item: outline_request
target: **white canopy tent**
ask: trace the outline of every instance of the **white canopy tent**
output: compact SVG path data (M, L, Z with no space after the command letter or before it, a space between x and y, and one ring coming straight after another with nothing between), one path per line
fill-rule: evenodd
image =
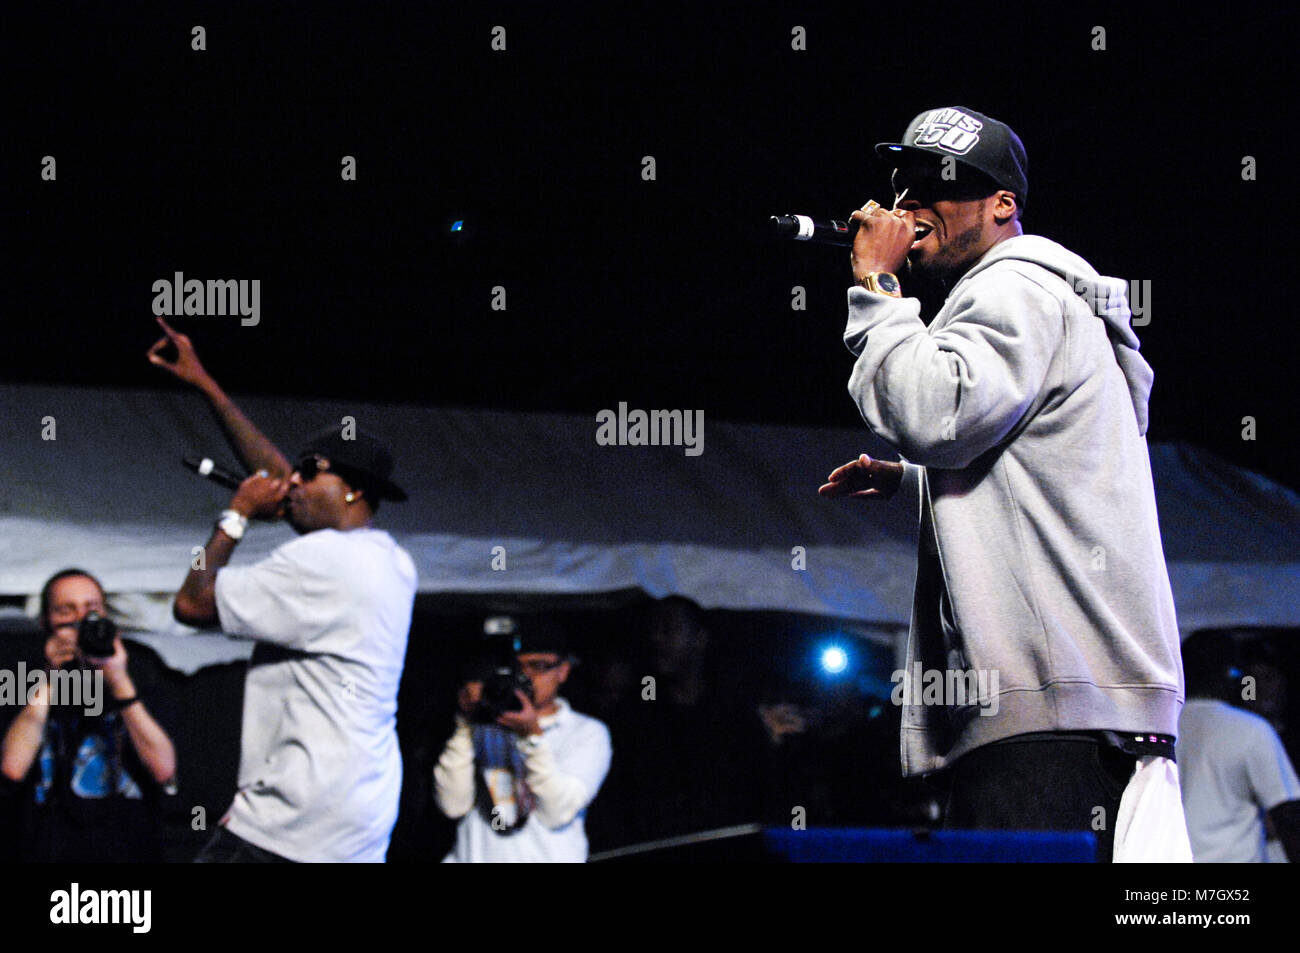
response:
M837 617L896 632L907 627L915 565L916 502L899 497L887 504L822 500L815 491L829 470L862 452L889 454L867 430L740 425L705 420L703 454L687 455L683 446L601 446L595 408L589 417L241 397L242 408L290 457L311 432L347 417L389 442L398 463L393 477L412 495L408 504L384 503L377 520L413 555L422 593L513 593L542 596L575 596L638 588L653 596L683 593L707 608L784 610ZM200 452L237 471L235 459L200 396L184 391L93 390L33 385L0 385L0 594L30 596L56 570L76 564L98 575L131 625L161 633L151 640L169 663L183 669L246 655L243 643L185 635L169 618L168 602L229 494L183 469L181 456ZM1180 622L1185 631L1209 625L1300 626L1300 496L1187 444L1151 446L1163 538ZM254 561L291 536L288 526L257 524L237 549L235 563Z

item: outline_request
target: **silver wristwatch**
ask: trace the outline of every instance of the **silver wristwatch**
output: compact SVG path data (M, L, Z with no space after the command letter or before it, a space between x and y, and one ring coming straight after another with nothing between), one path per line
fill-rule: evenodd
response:
M217 527L233 540L238 541L243 537L248 525L248 518L233 509L226 509L221 514L216 523Z

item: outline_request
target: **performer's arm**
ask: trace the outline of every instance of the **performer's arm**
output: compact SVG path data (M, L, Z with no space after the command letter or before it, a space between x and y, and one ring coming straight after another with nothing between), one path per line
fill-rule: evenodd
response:
M200 557L192 560L190 570L176 597L173 608L173 616L182 623L201 628L211 628L219 625L216 596L216 579L218 571L227 565L238 542L219 528L214 530ZM233 497L229 508L248 518L273 519L289 490L289 479L266 477L255 474L244 481Z
M287 477L293 469L288 460L239 408L202 365L188 336L175 332L163 319L157 318L165 335L151 347L147 355L149 361L199 390L207 400L229 443L249 471L266 470L272 477ZM169 343L177 348L176 361L169 362L163 358L161 352Z
M952 307L954 318L939 331L926 331L916 299L895 299L854 287L848 291L849 315L844 341L858 358L848 388L869 428L915 464L958 470L1004 439L1027 412L1041 390L1065 329L1061 302L1050 292L1017 270L1009 267L979 276L979 296L962 292Z
M177 621L199 628L213 628L219 625L216 603L215 584L217 571L228 563L237 542L221 530L216 529L203 549L202 559L192 561L190 570L174 601L173 614Z
M1039 284L1033 276L1009 264L978 276L950 304L952 316L940 329L928 329L920 317L920 301L872 292L858 285L863 276L880 271L896 273L903 264L914 235L914 215L898 208L891 213L855 211L851 217L859 224L851 257L855 286L848 291L849 317L843 340L857 359L848 388L869 428L914 464L959 470L1002 441L1025 415L1042 389L1053 357L1064 335L1063 305L1055 293ZM978 284L978 296L969 289Z

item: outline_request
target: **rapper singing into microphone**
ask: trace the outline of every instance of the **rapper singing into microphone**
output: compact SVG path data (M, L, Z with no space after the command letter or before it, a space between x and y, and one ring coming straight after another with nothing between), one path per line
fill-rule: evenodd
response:
M407 494L390 479L393 463L389 450L373 436L330 429L313 436L293 465L247 418L204 369L190 340L158 319L165 335L149 349L148 360L203 393L245 466L256 472L241 484L176 596L173 613L180 622L257 640L246 677L238 784L232 806L197 859L202 862L384 862L397 813L403 770L395 727L397 698L413 607L417 576L411 558L388 534L370 525L382 499L405 501ZM300 535L254 565L232 567L227 564L252 520L272 520L283 516Z
M948 792L947 827L1094 831L1100 860L1191 860L1181 806L1173 742L1184 697L1178 631L1160 536L1145 434L1153 371L1139 353L1125 283L1101 276L1082 258L1051 240L1022 232L1028 187L1026 148L1009 126L964 106L923 111L910 122L901 142L880 143L875 152L893 169L894 207L869 202L857 212L845 343L856 358L848 388L869 428L899 451L900 464L862 456L832 471L821 495L919 504L919 560L902 697L901 765L905 775L933 775ZM927 324L911 287L935 282L947 296Z

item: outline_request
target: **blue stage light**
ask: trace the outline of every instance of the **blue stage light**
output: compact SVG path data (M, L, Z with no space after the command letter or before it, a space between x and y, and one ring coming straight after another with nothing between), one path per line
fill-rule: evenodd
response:
M844 671L848 666L849 659L844 649L835 645L824 648L821 654L821 667L827 674L838 674Z
M464 220L456 220L451 226L451 232L457 232L462 231L464 226Z

